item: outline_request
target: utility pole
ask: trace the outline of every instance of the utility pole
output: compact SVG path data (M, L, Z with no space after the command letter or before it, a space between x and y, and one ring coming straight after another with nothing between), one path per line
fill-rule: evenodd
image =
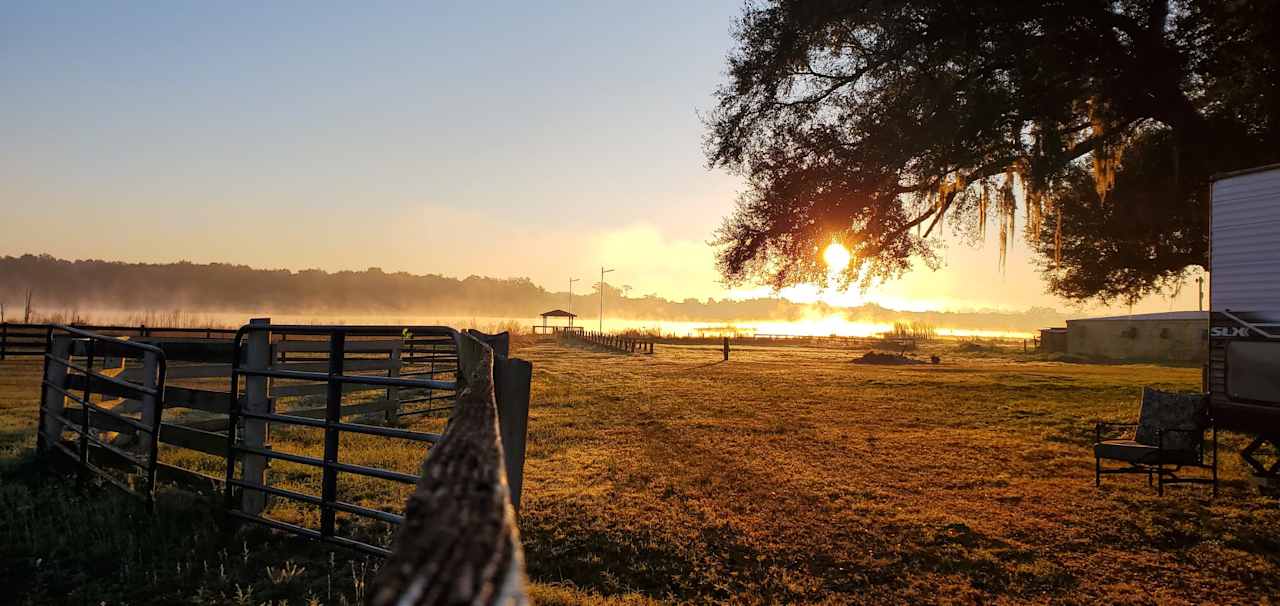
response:
M573 283L580 280L576 278L569 278L569 302L567 311L570 313L569 320L569 327L572 328L573 317L572 312L573 290Z
M1203 311L1204 295L1204 277L1200 276L1196 278L1198 285L1199 306L1198 304L1199 311Z
M601 265L601 277L599 285L600 304L599 331L603 335L603 304L604 302L605 274L614 271L614 269L606 269Z

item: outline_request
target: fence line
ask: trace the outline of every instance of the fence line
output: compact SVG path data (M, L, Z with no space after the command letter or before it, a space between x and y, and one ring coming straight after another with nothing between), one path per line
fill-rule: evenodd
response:
M9 357L32 356L43 356L47 348L51 326L39 324L0 323L0 361Z
M640 339L623 335L609 334L591 331L583 332L561 332L566 338L573 339L603 347L617 352L630 354L639 353L654 354L654 342L649 339Z
M10 357L35 356L43 356L50 342L51 330L62 325L45 323L19 323L5 322L0 324L0 361ZM144 324L136 326L71 324L70 328L92 332L102 336L152 338L199 338L212 339L216 338L229 339L235 335L236 329L204 327L149 327Z
M532 368L528 362L494 354L492 345L504 349L506 335L463 334L444 327L281 326L262 319L240 329L241 338L230 340L159 337L123 340L60 326L46 359L39 439L41 455L67 455L89 472L118 471L102 478L122 488L144 486L149 497L157 480L222 495L230 516L262 522L274 528L406 562L420 562L419 571L436 570L425 588L388 581L374 587L384 596L418 588L442 603L474 586L470 603L525 602L523 562L514 515L520 501ZM432 444L421 476L354 464L339 459L340 431ZM419 485L402 514L342 502L335 491L337 473L362 475ZM388 420L422 411L403 409L410 403L453 413L442 435L345 420L344 416L385 413ZM267 424L312 426L324 431L324 458L305 457L271 449ZM322 469L321 495L300 494L269 483L264 464L273 457ZM401 526L391 550L335 534L334 517L337 513L358 515ZM320 529L302 528L261 517L268 497L296 499L321 509ZM159 444L200 452L225 464L225 478L155 460ZM312 394L316 386L324 389L323 408L276 410L279 399ZM151 439L149 481L130 483L122 457L146 460L145 439ZM198 379L241 377L222 389L165 384L167 375ZM380 391L380 399L343 404L343 394ZM205 418L159 417L175 407L196 411ZM125 353L142 362L147 371L123 361ZM451 406L432 408L437 400L455 400ZM159 386L154 385L154 368L159 368ZM89 401L88 408L64 405ZM383 570L408 568L388 563ZM480 560L494 564L469 568Z

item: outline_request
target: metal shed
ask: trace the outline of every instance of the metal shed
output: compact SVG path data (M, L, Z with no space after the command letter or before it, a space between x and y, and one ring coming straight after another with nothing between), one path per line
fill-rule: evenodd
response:
M1186 311L1168 312L1067 320L1067 351L1072 354L1098 358L1177 361L1203 361L1207 355L1208 312Z

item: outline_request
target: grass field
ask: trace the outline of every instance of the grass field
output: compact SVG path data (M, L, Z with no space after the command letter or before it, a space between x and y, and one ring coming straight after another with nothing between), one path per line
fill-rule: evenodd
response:
M943 603L1013 602L1146 603L1260 603L1280 594L1280 507L1254 492L1238 459L1241 436L1223 435L1222 493L1212 500L1204 487L1171 487L1162 499L1137 476L1109 477L1101 490L1093 487L1092 421L1133 419L1141 385L1194 390L1199 384L1198 368L1060 363L1022 354L959 352L954 345L941 346L942 365L876 366L849 363L858 352L792 346L736 348L729 363L711 346L660 345L655 356L621 356L541 342L517 351L536 365L521 527L534 598L551 604L680 602ZM1 601L20 603L358 603L378 562L258 529L223 530L214 506L174 491L164 494L156 518L140 515L112 491L82 492L35 467L31 459L38 376L36 363L7 361L0 365L0 568ZM413 470L422 450L401 446L368 450L386 463ZM356 486L363 502L390 506L403 495ZM312 449L305 436L275 436L282 448ZM276 510L306 521L305 511Z

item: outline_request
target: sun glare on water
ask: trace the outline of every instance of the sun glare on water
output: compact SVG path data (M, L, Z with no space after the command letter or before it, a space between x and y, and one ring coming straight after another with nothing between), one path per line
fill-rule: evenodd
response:
M834 241L826 247L823 253L823 259L828 268L828 272L832 274L841 272L847 267L851 260L851 256L848 250L841 244Z

